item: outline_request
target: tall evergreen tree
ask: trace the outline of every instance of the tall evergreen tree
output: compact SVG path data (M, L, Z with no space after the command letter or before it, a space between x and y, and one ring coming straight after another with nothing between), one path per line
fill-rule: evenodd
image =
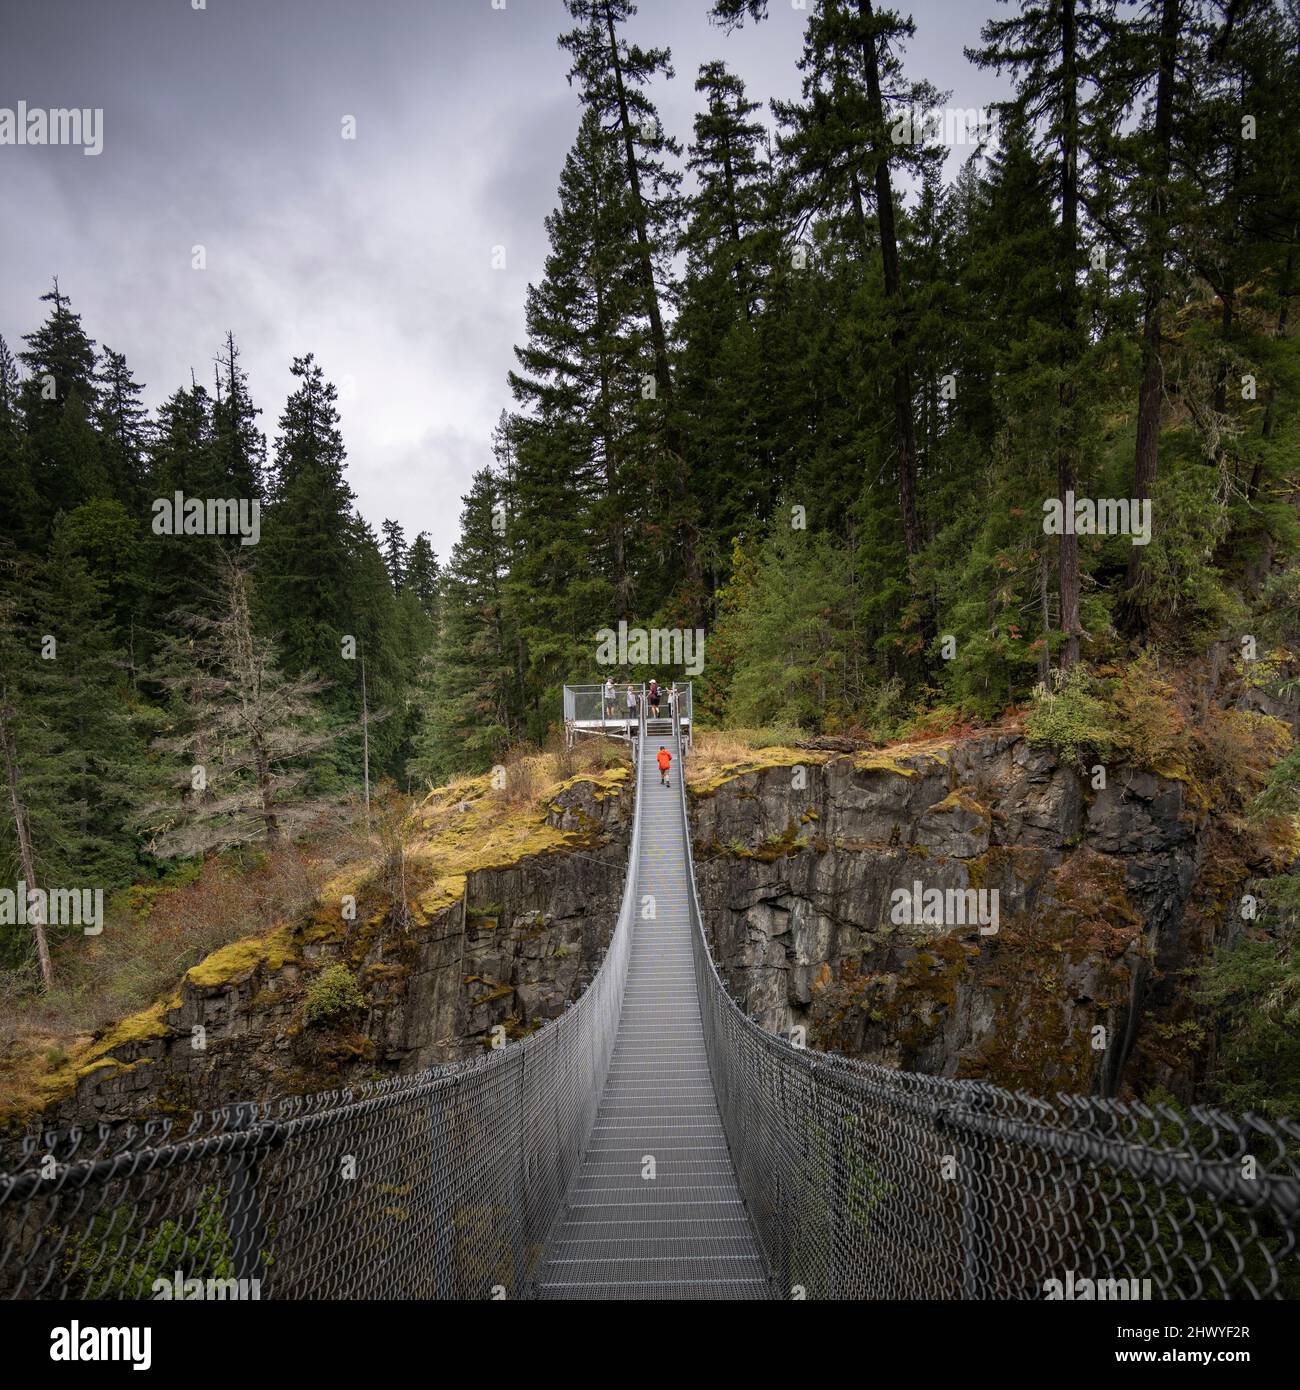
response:
M354 544L353 493L344 476L345 452L336 405L337 392L311 354L293 360L292 371L298 383L280 418L275 461L268 488L271 501L259 547L259 607L265 627L280 635L281 659L289 675L311 670L350 685L351 668L343 666L342 639L350 632L347 584Z
M110 890L130 881L136 867L136 840L129 826L143 794L143 742L127 693L102 584L72 545L67 524L57 526L44 562L25 561L0 639L0 756L3 760L5 818L0 836L11 880L22 875L30 887ZM43 983L52 981L52 965L44 942L35 941Z
M495 444L512 533L525 541L511 575L520 600L521 633L535 662L560 654L568 662L590 629L592 615L607 614L610 620L632 615L634 571L646 575L651 561L646 534L652 511L654 457L642 405L641 383L652 354L640 312L638 276L617 142L603 131L597 112L588 108L563 171L557 209L547 221L550 246L542 282L529 288L526 306L527 342L515 350L520 369L509 376L512 392L525 412L496 434ZM638 554L631 551L639 531L645 539Z
M437 665L432 675L432 700L407 769L412 779L437 782L456 770L482 771L500 759L519 731L520 699L515 639L505 595L506 561L504 540L494 523L500 503L500 488L490 469L477 472L462 509L460 537L453 549L443 576L442 626Z
M1088 429L1079 390L1080 365L1086 346L1080 287L1083 241L1080 219L1094 141L1109 111L1095 96L1104 86L1096 67L1108 0L1020 0L1020 14L987 21L981 31L983 46L966 54L979 65L1012 72L1016 83L1015 97L1003 106L1039 133L1038 148L1053 170L1058 207L1055 265L1059 298L1058 367L1056 445L1057 493L1063 512L1079 484L1080 438ZM1078 660L1083 632L1080 619L1080 561L1077 535L1063 528L1057 541L1063 669Z
M402 526L395 520L386 519L382 526L384 560L394 592L399 594L404 587L408 560L408 551Z
M912 112L933 106L936 95L928 83L905 81L899 51L915 27L891 10L876 9L871 0L819 0L809 17L801 66L803 103L775 103L784 130L780 145L802 213L834 216L865 266L879 256L888 324L894 453L904 549L912 558L923 544L917 497L915 414L904 273L899 254L900 239L893 181L899 169L923 170L938 155L909 119ZM894 128L913 138L894 141Z
M97 408L94 342L88 338L57 281L40 300L53 306L47 319L34 333L25 336L26 349L19 354L28 374L19 387L19 398L29 438L32 480L49 522L59 510L68 510L90 497L109 495L109 485L101 461L99 440L93 424Z
M440 578L440 570L438 558L430 543L428 533L422 531L412 543L407 553L404 578L404 591L412 594L418 602L421 609L436 629L438 622L438 609Z
M1132 493L1139 500L1150 496L1158 474L1160 419L1163 390L1162 345L1172 254L1172 232L1179 218L1174 205L1175 89L1179 66L1179 42L1187 0L1147 0L1136 19L1112 28L1102 58L1111 85L1124 92L1126 103L1150 91L1148 108L1136 131L1125 143L1123 153L1128 165L1127 196L1132 227L1128 243L1132 274L1141 295L1141 371L1138 393ZM1146 547L1132 547L1128 563L1128 622L1141 633L1147 621L1142 562Z
M148 413L142 401L143 387L133 379L124 355L105 346L97 377L99 392L96 422L101 441L104 468L113 496L138 515L142 515L145 502L145 483Z
M710 592L717 590L730 559L734 537L768 517L780 479L772 442L784 403L774 385L778 355L770 339L773 262L779 255L780 234L774 223L765 128L753 117L759 106L746 97L743 83L719 61L702 65L696 84L706 103L697 116L688 163L698 182L681 242L687 264L674 331L677 348L677 391L692 487L700 512L702 563Z
M672 255L676 246L681 213L679 172L667 163L666 156L679 156L680 146L665 130L646 88L656 77L673 75L669 50L657 48L644 49L621 36L621 27L638 11L631 0L564 0L576 26L558 40L572 58L569 80L578 84L585 109L594 115L597 130L613 137L635 250L636 272L651 357L651 372L664 456L655 469L665 482L659 506L674 539L673 562L689 607L702 600L695 520L688 473L674 403L674 384L663 301L669 297Z
M32 529L36 519L38 505L28 466L27 437L24 430L20 399L20 380L17 362L4 338L0 336L0 516L4 517L4 536L13 543L26 546L32 544Z
M216 462L224 477L226 489L221 495L252 500L263 498L265 487L266 439L256 422L261 410L253 405L246 374L240 364L240 354L232 332L228 331L216 364L216 386L212 407L213 448Z

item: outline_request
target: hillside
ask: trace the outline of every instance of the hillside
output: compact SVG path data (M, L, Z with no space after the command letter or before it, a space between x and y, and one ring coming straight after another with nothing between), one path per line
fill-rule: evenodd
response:
M1058 747L1060 712L1042 707L985 729L961 729L848 752L801 749L772 735L704 732L687 772L701 902L716 957L738 1000L764 1027L787 1036L800 1029L810 1045L934 1075L980 1078L1027 1092L1210 1099L1237 1079L1248 1041L1234 1032L1240 990L1206 995L1265 934L1240 908L1248 890L1268 904L1300 864L1300 823L1248 812L1291 737L1284 721L1258 710L1254 688L1234 678L1195 716L1182 714L1196 703L1148 675L1149 702L1139 718L1116 680L1097 724L1076 739L1125 736L1145 753L1108 758L1105 787L1079 755L1087 744ZM13 1042L0 1075L9 1127L159 1112L182 1116L229 1100L317 1090L454 1059L530 1031L571 1004L598 963L618 908L629 826L629 769L614 747L584 744L565 762L533 757L511 771L519 792L508 798L484 778L463 778L433 792L377 834L373 856L339 867L304 911L207 954L146 1008L88 1038ZM897 892L969 890L998 913L954 927L947 917L899 922ZM1282 1104L1291 1088L1281 1059L1252 1076L1256 1105ZM1189 688L1207 672L1188 668L1169 675Z

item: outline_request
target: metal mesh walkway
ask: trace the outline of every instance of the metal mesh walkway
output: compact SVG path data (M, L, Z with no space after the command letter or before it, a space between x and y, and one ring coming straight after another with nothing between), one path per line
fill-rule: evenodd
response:
M767 1269L756 1242L729 1153L710 1073L696 983L686 848L677 782L682 766L678 738L664 721L650 725L638 757L641 839L635 874L635 915L621 1019L591 1138L548 1247L537 1291L542 1298L687 1299L769 1297ZM672 752L671 788L662 787L655 756L662 745Z

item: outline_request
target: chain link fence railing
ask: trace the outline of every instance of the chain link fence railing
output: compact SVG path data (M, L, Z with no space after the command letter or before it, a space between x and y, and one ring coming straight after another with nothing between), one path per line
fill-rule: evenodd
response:
M1197 1108L1188 1112L1074 1096L1042 1099L981 1084L902 1072L801 1048L758 1027L729 995L707 944L692 868L689 876L697 985L712 1076L740 1185L780 1296L846 1299L1143 1299L1300 1298L1300 1124ZM691 855L685 786L679 796Z
M300 1299L527 1297L547 1238L590 1134L618 1026L631 938L635 874L629 872L611 942L591 984L565 1013L525 1039L469 1060L347 1091L225 1107L176 1133L166 1123L47 1133L24 1140L12 1172L0 1177L0 1298L147 1298L171 1295ZM640 834L639 813L634 819L630 865L636 865Z

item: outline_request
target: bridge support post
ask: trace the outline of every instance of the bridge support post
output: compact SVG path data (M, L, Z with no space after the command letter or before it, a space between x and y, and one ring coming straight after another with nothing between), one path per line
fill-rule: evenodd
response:
M456 1299L461 1297L455 1216L457 1195L451 1185L456 1168L453 1156L455 1145L453 1129L456 1122L459 1076L452 1074L446 1087L433 1088L428 1097L429 1164L433 1194L432 1232L435 1297L439 1299Z
M956 1162L956 1180L960 1185L960 1203L961 1299L977 1301L986 1298L990 1272L989 1263L992 1251L986 1198L981 1182L987 1143L987 1138L963 1126L960 1115L951 1108L945 1108L938 1116L939 1128L954 1139L952 1154ZM977 1093L967 1102L972 1109L986 1109L988 1098Z
M231 1259L233 1277L238 1280L261 1280L265 1233L258 1179L261 1146L250 1144L233 1152L229 1158L230 1192L228 1219L231 1227L232 1249ZM256 1108L250 1104L235 1105L231 1129L244 1131L252 1127L257 1117Z

